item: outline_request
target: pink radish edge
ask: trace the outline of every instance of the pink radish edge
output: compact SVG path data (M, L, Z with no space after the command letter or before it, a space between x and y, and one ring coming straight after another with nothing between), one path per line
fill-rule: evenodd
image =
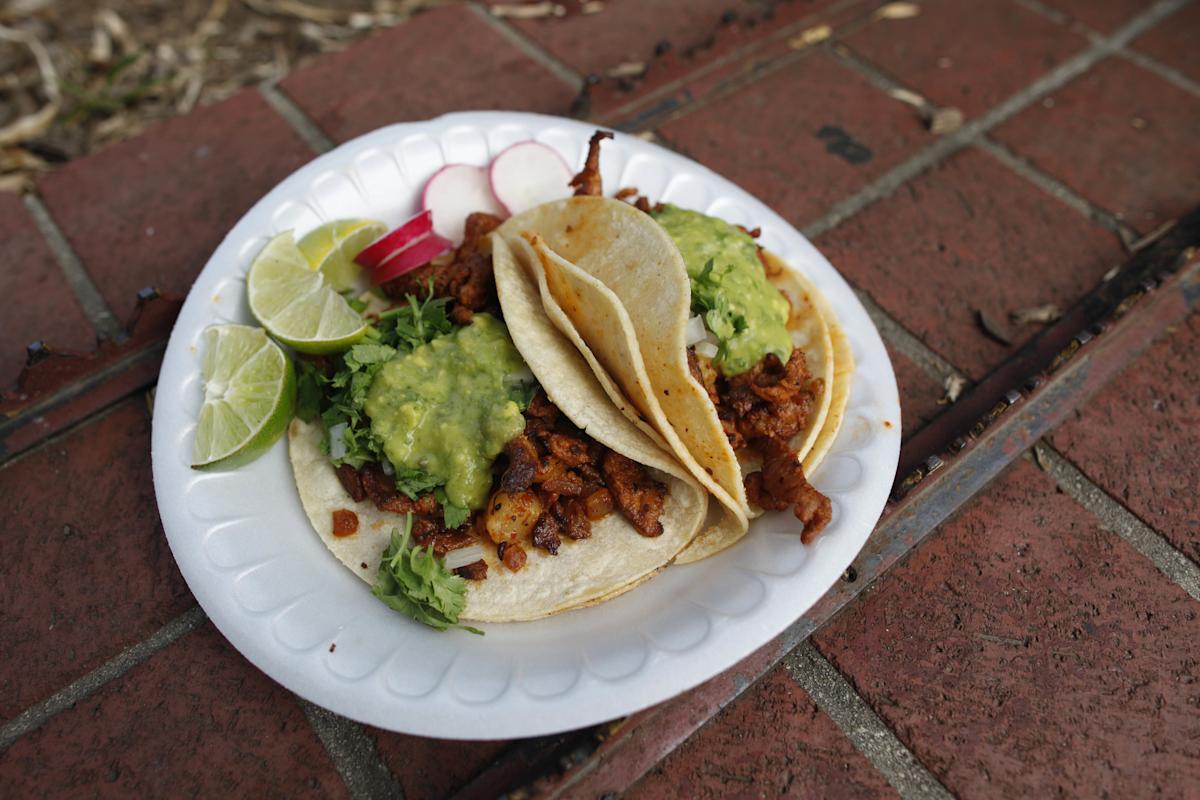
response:
M462 164L452 164L440 168L428 181L422 194L422 207L433 214L433 232L455 244L462 242L464 222L469 214L477 212L485 212L507 217L506 211L493 194L485 168Z
M452 242L434 233L430 232L394 254L374 269L371 277L374 283L380 284L398 277L426 264L437 256L453 248Z
M370 269L376 269L393 255L417 239L430 233L432 226L432 217L429 211L424 210L366 247L353 258L356 263Z
M534 141L524 141L509 146L493 159L488 169L488 179L492 193L509 214L516 214L542 203L565 198L573 194L569 184L573 174L566 162L557 151L547 145Z

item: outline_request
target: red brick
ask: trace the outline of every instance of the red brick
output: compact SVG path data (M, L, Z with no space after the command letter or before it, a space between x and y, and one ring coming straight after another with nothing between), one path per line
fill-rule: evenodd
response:
M38 184L48 207L117 317L123 320L134 307L136 290L151 284L172 292L185 293L222 238L252 204L313 155L310 150L254 90L245 90L229 100L159 124L141 136L73 162L47 176Z
M448 797L465 785L511 745L509 741L462 741L430 739L371 729L383 761L399 782L406 800L421 800Z
M782 667L777 667L754 687L728 707L626 793L629 800L650 800L654 798L700 798L788 796L833 798L874 798L898 796L878 771L853 746L835 724L788 675Z
M880 20L845 39L852 48L937 104L959 108L971 116L993 107L1086 46L1086 39L1009 0L976 0L966 3L955 0L935 0L922 3L919 16L901 20Z
M512 24L556 58L585 75L591 74L603 79L593 92L595 111L611 110L742 48L748 47L807 19L815 23L835 0L770 0L761 3L750 0L612 0L606 3L602 13L530 20L512 20ZM608 70L626 63L644 63L647 71L637 79L609 79ZM665 53L655 53L660 41L671 45Z
M18 195L0 192L0 262L4 267L0 272L0 297L5 298L5 311L0 317L0 340L4 343L0 355L0 391L14 385L25 362L25 345L39 339L60 348L89 352L95 345L95 335L40 233Z
M978 308L997 324L1007 326L1010 311L1050 303L1066 307L1097 283L1109 268L1125 259L1117 238L978 151L970 150L959 153L819 238L816 244L842 272L930 347L975 379L981 378L1031 335L1037 327L1011 328L1015 344L1007 347L988 337L975 319Z
M198 797L346 797L345 787L293 696L254 668L209 625L185 637L16 742L0 758L0 794L11 796Z
M1089 476L1192 559L1200 563L1200 500L1195 492L1200 466L1200 369L1195 355L1200 351L1200 313L1194 313L1176 331L1158 342L1107 388L1076 413L1076 417L1052 434L1052 442Z
M733 94L664 126L659 132L669 144L743 186L798 226L809 222L931 140L918 119L905 108L824 53L810 55L752 85L751 89ZM829 149L833 138L817 136L825 128L837 129L870 151L868 159L855 163Z
M1046 5L1066 13L1073 19L1102 32L1109 33L1127 22L1140 11L1147 7L1145 0L1043 0Z
M995 136L1093 202L1113 212L1144 233L1194 208L1200 195L1200 100L1121 58L1113 58L1103 62L1044 101L1013 118L995 131Z
M1148 32L1133 42L1133 48L1151 56L1200 82L1200 52L1195 46L1195 37L1200 28L1200 6L1193 4L1184 8L1169 16Z
M1021 461L818 635L815 641L899 737L958 797L1122 797L1188 794L1184 787L1200 785L1200 615L1193 600L1131 547L1067 497L1028 461Z
M934 380L920 367L888 345L888 351L896 377L899 392L902 420L902 437L906 439L938 415L945 408L938 402L945 396L944 388Z
M7 505L0 521L0 641L4 642L5 669L0 673L0 716L11 717L108 660L125 647L138 642L194 603L174 562L158 518L151 477L149 446L150 423L141 397L126 401L110 413L0 469L0 495Z
M458 110L501 109L533 111L565 115L576 91L518 50L465 5L452 5L431 10L335 55L328 56L288 77L281 86L329 136L340 142L390 123L423 119Z

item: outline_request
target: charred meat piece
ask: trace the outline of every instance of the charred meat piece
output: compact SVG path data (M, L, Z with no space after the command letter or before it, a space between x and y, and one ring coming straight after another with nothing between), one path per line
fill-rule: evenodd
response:
M808 483L797 455L786 442L774 438L770 438L757 443L763 455L762 471L747 475L745 482L749 502L764 509L781 511L791 507L795 516L804 526L801 537L802 543L809 544L831 520L831 504L829 499L814 488Z
M561 544L562 524L551 510L546 510L539 518L533 528L532 539L534 545L552 554L556 555Z
M643 536L655 537L664 533L660 518L665 500L666 486L650 477L643 466L614 451L608 451L603 458L602 471L617 506Z
M428 264L385 283L381 287L389 297L402 300L409 294L422 299L428 294L431 281L433 297L451 297L455 302L449 313L456 323L464 325L470 322L474 312L496 305L495 288L491 255L485 247L486 238L500 223L499 218L489 214L477 212L468 217L464 226L464 241L449 259L436 259Z
M565 535L575 541L591 537L591 522L586 501L580 498L573 498L564 502L560 501L559 506L562 510L562 514L565 518L563 525Z
M592 461L587 442L582 439L566 435L562 433L550 433L546 440L547 449L568 467L579 467Z
M815 397L821 387L821 380L812 378L807 369L806 359L802 350L796 347L785 365L775 354L768 354L761 362L742 374L726 379L727 388L721 394L719 407L727 407L732 411L738 433L748 442L770 437L787 440L798 433L807 423Z
M540 487L542 491L558 495L570 497L578 497L584 493L584 485L582 479L575 473L564 469L563 471L553 477L548 478L541 483Z
M522 434L511 440L505 446L504 451L508 458L508 465L501 479L501 489L507 493L522 492L530 488L539 464L539 456L536 448L526 435Z
M365 492L379 510L399 514L411 513L425 515L440 513L440 507L432 493L423 495L415 500L409 498L398 491L392 478L384 473L378 465L370 464L359 470Z
M362 478L357 470L349 464L343 464L335 467L335 472L339 481L343 487L355 502L361 502L367 497Z
M571 179L569 185L575 188L574 196L602 196L602 182L599 165L600 145L603 140L613 138L613 133L606 131L596 131L590 139L588 152L583 169Z
M487 562L481 559L479 560L455 569L454 573L468 580L480 581L486 579L488 568Z

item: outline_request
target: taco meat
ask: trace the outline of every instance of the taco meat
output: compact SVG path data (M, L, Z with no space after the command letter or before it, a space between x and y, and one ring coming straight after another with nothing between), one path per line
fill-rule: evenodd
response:
M603 194L599 162L600 145L603 140L613 138L613 133L606 131L596 131L590 139L588 152L583 169L571 179L569 185L575 188L574 196L599 196Z
M663 534L663 527L659 519L662 512L666 491L665 485L649 477L641 465L614 451L608 451L603 458L602 471L617 505L642 536L655 537Z
M792 508L795 516L804 526L801 537L803 544L809 544L831 521L832 512L830 500L809 484L795 452L786 442L771 436L757 443L763 458L762 470L750 473L745 479L745 486L750 502L764 509L780 511Z

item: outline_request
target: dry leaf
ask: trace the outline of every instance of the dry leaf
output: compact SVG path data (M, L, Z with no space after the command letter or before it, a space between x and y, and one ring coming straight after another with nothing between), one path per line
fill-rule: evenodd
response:
M1035 444L1033 450L1034 460L1042 471L1046 472L1050 472L1050 463L1048 454L1040 444Z
M1032 323L1045 323L1052 322L1061 317L1062 313L1059 307L1052 303L1043 305L1019 309L1010 313L1010 318L1015 324L1024 325Z
M492 16L519 19L534 19L554 16L559 17L564 16L566 12L565 6L552 2L542 2L531 4L512 4L492 5L491 10Z
M910 2L892 2L878 8L873 15L873 19L878 20L884 19L889 20L897 20L906 19L918 16L921 12L920 5Z
M264 14L282 16L288 16L314 23L333 23L340 20L343 13L336 10L309 5L299 0L241 0L252 9Z
M976 319L982 330L990 337L1001 344L1008 345L1012 345L1012 339L1011 335L982 309L976 309Z
M610 78L621 78L641 76L645 72L646 68L645 62L625 62L617 65L607 70L606 75Z
M1110 281L1118 275L1122 265L1115 265L1107 271L1102 277L1102 282L1106 282Z
M584 2L581 8L581 13L585 15L599 13L605 9L605 3L601 0L589 0L588 2Z
M903 88L892 88L888 93L892 98L919 109L924 108L927 104L927 100L921 95L913 91Z
M943 381L944 396L938 403L942 405L952 404L960 397L967 384L967 380L959 375L953 374L945 377Z
M936 109L929 118L928 125L930 132L936 135L941 135L955 132L963 126L964 116L960 109L952 107Z
M96 24L102 27L121 47L124 53L134 52L138 47L137 42L130 31L128 26L116 12L108 8L96 12L95 17Z
M33 186L33 180L29 175L20 173L6 175L0 175L0 192L7 192L24 193L32 190Z
M792 49L802 49L813 45L828 39L832 34L832 28L827 24L823 24L805 30L796 36L789 39L787 45Z

